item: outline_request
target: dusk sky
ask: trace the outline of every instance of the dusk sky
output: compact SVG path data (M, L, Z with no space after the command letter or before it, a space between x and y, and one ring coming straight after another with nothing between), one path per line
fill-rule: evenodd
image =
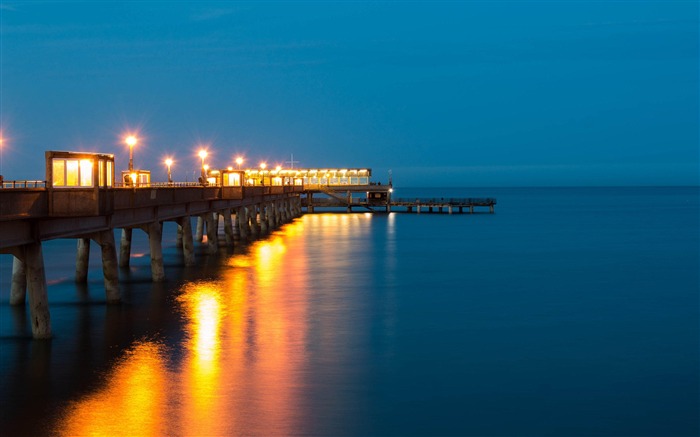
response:
M134 166L153 170L155 180L165 180L163 160L167 154L175 158L174 180L186 180L199 167L198 144L208 144L213 168L231 165L236 154L245 155L248 165L285 163L292 153L302 167L371 167L377 180L386 181L389 168L398 186L698 185L699 172L698 1L654 1L328 2L76 2L0 1L0 120L4 137L0 173L7 179L43 179L45 150L95 151L116 154L117 172L127 167L128 151L122 140L128 130L139 131Z

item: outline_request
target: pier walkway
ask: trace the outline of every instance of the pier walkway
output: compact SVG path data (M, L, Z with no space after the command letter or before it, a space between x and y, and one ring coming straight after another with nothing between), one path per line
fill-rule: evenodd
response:
M195 265L194 241L206 244L208 253L216 253L220 245L231 247L236 240L248 240L265 234L305 212L312 213L318 208L344 208L349 212L358 209L374 212L474 212L475 207L487 207L494 213L495 199L392 199L393 186L370 182L371 169L274 170L217 170L209 172L204 168L199 182L173 182L152 183L149 170L126 170L118 180L115 176L114 155L105 154L49 151L46 155L46 179L42 181L0 181L0 254L14 255L10 294L10 305L25 305L28 296L33 337L39 339L52 337L45 268L42 252L42 241L66 238L77 239L76 282L86 283L91 240L100 245L106 300L109 304L121 302L118 268L127 268L130 262L132 233L135 228L146 233L149 241L152 281L159 282L165 279L161 246L163 223L169 221L177 223L177 244L181 247L185 266ZM118 253L114 232L121 229ZM192 219L197 221L193 236ZM223 227L223 237L218 236Z

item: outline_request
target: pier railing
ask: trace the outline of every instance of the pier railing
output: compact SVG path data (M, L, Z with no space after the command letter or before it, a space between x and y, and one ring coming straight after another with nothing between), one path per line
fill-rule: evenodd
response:
M30 180L11 180L9 181L3 180L1 184L0 183L0 188L5 189L16 189L39 188L46 188L46 181Z
M391 203L395 205L440 205L463 206L468 206L472 205L477 206L491 206L496 204L496 198L397 198L392 200Z

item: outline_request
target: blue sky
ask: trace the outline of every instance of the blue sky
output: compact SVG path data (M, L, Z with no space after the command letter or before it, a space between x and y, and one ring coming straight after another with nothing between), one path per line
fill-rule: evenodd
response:
M698 185L698 1L661 1L319 2L30 2L0 1L0 118L4 138L0 171L8 179L44 179L44 150L70 150L115 153L118 170L127 167L128 150L122 141L125 131L138 129L141 142L134 153L136 166L153 170L155 179L165 179L163 160L167 154L175 157L174 179L182 180L198 168L197 144L208 144L213 167L226 167L241 153L251 165L263 161L284 164L291 154L305 167L372 167L376 179L386 180L390 168L397 186L665 185Z

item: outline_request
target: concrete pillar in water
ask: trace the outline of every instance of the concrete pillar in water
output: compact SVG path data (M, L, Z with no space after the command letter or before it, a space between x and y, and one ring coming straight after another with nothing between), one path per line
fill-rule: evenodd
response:
M265 203L261 203L259 207L260 227L260 233L263 234L267 234L269 231L269 227L267 206Z
M313 201L313 193L309 192L307 195L307 210L309 213L313 213L314 212Z
M421 213L421 206L422 205L418 204L416 206L416 213L419 214Z
M26 288L27 284L26 269L26 265L16 254L13 258L13 263L12 278L9 303L12 305L24 305L26 298Z
M86 283L87 281L89 264L90 246L90 238L79 238L77 241L76 270L75 283Z
M490 205L490 213L493 214L495 212L494 207L494 205Z
M51 337L51 331L50 316L48 304L47 287L41 242L37 242L24 246L26 270L29 300L31 323L33 338L38 339L46 339Z
M182 230L182 245L184 262L185 266L191 266L195 265L194 246L192 231L191 220L190 216L185 216L179 220L179 225Z
M453 213L452 209L452 205L448 205L448 213L451 214Z
M246 208L242 207L238 207L236 214L236 217L238 225L238 232L240 240L247 240L249 231L248 221L247 217Z
M266 216L266 220L268 228L268 232L272 232L275 228L275 222L276 224L274 207L272 202L270 202L265 204Z
M203 242L204 228L204 217L200 215L197 218L196 228L195 239L197 242L202 243Z
M217 253L218 249L218 226L216 226L215 218L215 214L208 213L204 216L206 217L207 239L207 247L208 253L212 254Z
M241 239L240 232L240 226L238 214L240 213L240 208L236 208L235 210L231 210L232 234L234 241L237 240Z
M279 224L278 210L276 200L267 204L268 214L268 222L269 230L271 231L277 228Z
M132 235L132 228L123 228L122 230L120 244L119 267L124 268L128 267L130 262L130 258Z
M278 214L280 225L284 224L289 222L288 209L288 205L289 199L284 199L278 202Z
M182 225L179 223L178 222L177 228L176 241L176 245L177 247L181 247L183 243L183 232Z
M148 235L149 239L150 256L151 260L152 280L154 282L161 282L165 279L163 262L161 240L162 242L162 234L160 222L152 222L145 226L144 229Z
M247 210L249 211L250 233L253 238L257 238L260 234L260 230L258 222L258 205L253 205Z
M470 205L469 208L469 212L471 215L472 213L473 215L474 209L473 205Z
M223 211L224 223L224 229L225 239L227 247L233 247L234 241L234 234L231 215L231 210L227 209Z
M114 235L112 230L108 230L97 233L94 238L96 242L100 245L106 298L108 304L119 303L121 300L118 277L118 265Z

